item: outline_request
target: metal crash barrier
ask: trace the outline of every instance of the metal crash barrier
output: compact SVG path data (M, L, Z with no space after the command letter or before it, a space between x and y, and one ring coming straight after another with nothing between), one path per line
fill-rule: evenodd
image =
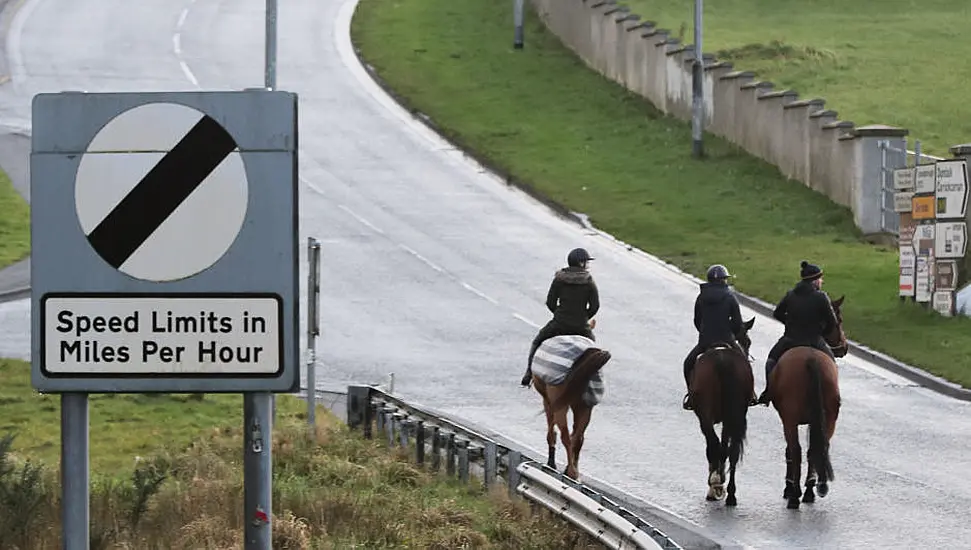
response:
M565 483L547 472L551 471L545 466L540 466L535 463L523 462L517 468L522 480L516 490L522 496L545 507L559 517L582 529L610 548L617 550L638 549L654 549L673 548L673 546L663 546L642 530L616 513L599 504L580 490Z
M366 438L378 437L390 447L406 452L410 459L435 471L444 471L468 484L473 476L481 480L486 490L501 481L505 483L510 496L517 496L544 507L557 516L588 533L608 547L619 550L636 549L683 550L681 546L661 531L605 495L523 455L522 451L499 443L495 440L419 405L407 402L376 386L349 386L347 397L347 425L362 430Z

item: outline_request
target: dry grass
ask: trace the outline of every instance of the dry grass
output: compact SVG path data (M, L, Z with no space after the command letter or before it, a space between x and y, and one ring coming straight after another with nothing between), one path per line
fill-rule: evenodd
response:
M273 547L282 549L339 548L415 548L438 549L469 548L603 548L595 540L571 529L544 511L533 512L525 502L509 500L503 488L496 488L483 498L480 483L466 486L424 470L389 451L377 441L367 441L321 409L315 438L308 437L300 412L280 416L273 441L274 491ZM137 462L129 478L96 477L92 485L92 549L225 549L241 547L243 530L241 450L243 433L237 428L222 428L196 440L188 448L165 451ZM0 443L0 549L60 548L57 470L35 465L10 448L10 439Z

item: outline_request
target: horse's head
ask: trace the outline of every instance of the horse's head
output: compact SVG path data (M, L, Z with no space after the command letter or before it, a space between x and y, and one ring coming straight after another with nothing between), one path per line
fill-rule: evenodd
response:
M845 295L831 303L837 322L837 324L830 333L824 336L827 343L831 348L836 357L844 357L848 352L848 343L842 327L843 318L842 320L841 310L845 297Z
M748 333L752 328L755 321L755 316L748 321L742 323L742 332L737 336L737 340L747 356L749 355L749 350L752 343Z

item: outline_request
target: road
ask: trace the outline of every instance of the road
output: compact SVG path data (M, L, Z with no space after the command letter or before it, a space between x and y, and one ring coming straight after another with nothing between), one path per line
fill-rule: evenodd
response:
M854 358L841 359L842 411L832 450L837 478L828 497L796 512L786 510L782 497L784 468L782 428L772 409L752 408L747 453L739 471L739 508L731 510L704 501L706 472L703 441L692 413L681 410L683 354L694 344L690 313L696 290L695 284L661 264L561 218L482 171L392 106L354 61L347 34L353 0L291 0L280 5L278 88L300 93L301 240L311 235L322 241L322 336L318 342L320 386L384 382L392 371L400 394L484 424L539 451L546 446L539 396L518 386L527 349L538 325L549 318L543 303L550 278L573 246L584 246L596 257L592 269L602 293L597 338L615 357L605 368L606 400L595 410L582 455L582 473L609 482L724 536L758 548L905 548L956 547L971 539L967 516L971 501L967 440L971 439L970 405L934 394ZM12 23L7 44L14 81L0 88L0 114L9 126L29 127L30 99L35 92L74 89L97 91L234 89L263 85L262 0L138 0L27 0ZM28 301L0 304L0 356L29 357ZM753 332L757 387L762 388L764 355L782 332L779 324L759 315Z

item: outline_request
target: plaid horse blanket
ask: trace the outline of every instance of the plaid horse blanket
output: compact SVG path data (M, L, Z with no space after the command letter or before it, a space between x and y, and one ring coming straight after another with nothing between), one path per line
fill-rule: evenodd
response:
M595 342L583 336L573 335L551 337L546 340L539 346L533 358L532 373L546 384L555 386L561 384L574 366L577 360L588 348L595 347ZM584 402L591 407L597 405L602 399L604 392L604 385L600 370L591 379L583 396Z

